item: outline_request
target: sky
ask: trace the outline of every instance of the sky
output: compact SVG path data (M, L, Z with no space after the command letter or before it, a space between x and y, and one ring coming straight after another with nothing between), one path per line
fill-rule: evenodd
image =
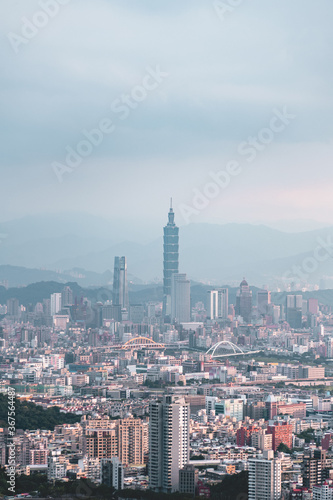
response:
M201 1L197 0L2 0L0 4L1 58L0 94L2 151L0 169L0 222L35 214L69 214L74 211L106 217L120 217L124 224L145 220L155 225L165 221L171 195L178 225L197 222L220 223L236 222L271 223L304 219L331 225L333 213L333 160L332 31L333 4L331 0L250 0Z

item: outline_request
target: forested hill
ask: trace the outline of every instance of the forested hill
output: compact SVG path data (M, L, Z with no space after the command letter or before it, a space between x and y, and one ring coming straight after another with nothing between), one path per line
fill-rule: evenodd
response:
M31 402L23 401L16 399L15 404L15 425L16 429L31 430L39 429L48 430L54 430L55 425L66 424L72 424L80 420L79 416L73 414L60 412L59 407L53 407L45 409ZM0 394L0 427L8 427L8 405L7 396L3 394Z

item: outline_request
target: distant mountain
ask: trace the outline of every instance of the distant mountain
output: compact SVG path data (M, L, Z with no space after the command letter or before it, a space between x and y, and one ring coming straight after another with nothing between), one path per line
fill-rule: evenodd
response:
M326 240L329 235L333 233L333 229L323 229L302 233L293 234L285 233L263 226L232 224L223 225L191 224L180 229L180 271L188 274L190 278L196 281L214 284L227 283L235 285L245 276L252 283L258 286L279 282L284 274L292 270L295 265L302 265L304 260L308 257L312 257L315 249L318 245L318 238ZM76 261L82 268L103 272L112 255L126 255L128 259L128 268L133 274L146 281L158 280L162 275L162 255L163 241L161 237L148 244L120 243L101 252L96 251L76 258L59 260L52 265L56 269L71 268ZM319 263L315 271L308 276L309 282L317 282L322 275L333 275L333 259L329 258L325 262Z
M8 299L16 297L23 306L34 306L38 302L42 302L44 298L49 298L52 293L57 293L61 292L64 286L70 286L77 301L85 297L94 304L99 301L104 302L112 298L112 291L110 287L94 287L84 288L73 282L69 282L64 284L50 281L31 284L25 287L6 289L0 286L0 304L5 304ZM129 284L129 292L130 304L140 304L151 301L160 303L163 299L163 287L152 285L141 285ZM333 290L320 290L303 293L298 291L297 293L302 294L304 299L313 298L317 298L319 303L333 307ZM193 306L198 302L203 302L206 306L207 291L213 287L193 282L191 285L191 301ZM276 304L285 304L287 292L272 293L272 302ZM222 287L226 286L228 288L229 304L235 304L238 287L230 287L226 285L219 285ZM253 295L253 305L256 305L258 287L251 287Z
M0 266L0 283L8 282L9 287L19 287L42 281L54 281L60 283L65 283L74 280L80 283L81 286L101 286L112 284L113 278L113 273L108 270L101 274L96 273L77 268L62 273L43 269L32 269L16 266L10 266Z
M99 286L112 286L113 282L113 273L109 270L102 273L98 273L79 268L75 268L63 272L59 272L42 269L32 269L16 266L10 266L0 266L0 284L4 285L7 281L9 287L20 287L42 281L54 281L60 283L65 283L74 280L82 287ZM140 284L142 280L140 280L128 272L128 279L130 283L136 284Z
M127 255L128 269L134 282L160 282L162 278L163 253L162 227L148 231L139 221L136 228L125 227L118 220L110 220L86 215L68 214L67 218L63 216L27 218L23 220L0 224L0 264L56 271L57 276L35 277L34 281L41 279L50 279L63 282L76 276L70 270L76 268L87 270L96 274L85 282L77 279L83 286L108 284L104 279L105 271L112 270L115 255ZM333 234L333 228L320 228L312 231L293 233L282 232L263 225L237 224L190 224L180 228L180 272L186 272L192 280L214 284L227 283L236 287L244 275L251 284L258 286L265 284L278 284L285 273L290 272L296 264L303 266L305 259L313 256L320 237L325 241ZM321 276L333 276L333 261L331 257L316 266L306 279L311 283L317 283ZM89 275L86 270L82 274Z
M112 287L92 287L86 288L82 287L75 282L62 283L51 281L43 282L33 283L25 287L15 287L6 289L0 285L0 304L6 304L7 300L11 298L17 298L22 305L27 306L31 305L35 306L37 302L41 302L45 299L49 298L52 293L60 293L65 286L69 286L73 291L73 295L78 301L82 298L88 298L93 304L100 301L103 302L112 299ZM129 295L131 304L141 303L147 301L162 301L163 297L163 290L162 286L158 287L143 285L137 285L129 283Z

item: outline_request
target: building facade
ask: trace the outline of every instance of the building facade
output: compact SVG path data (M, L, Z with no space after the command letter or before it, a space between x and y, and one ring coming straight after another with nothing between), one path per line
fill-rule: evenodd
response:
M189 430L190 406L183 397L178 398L175 396L164 396L163 401L150 402L149 441L149 463L148 461L149 485L150 489L167 493L171 493L179 490L179 470L183 468L188 463L189 457Z
M281 462L274 458L274 453L271 451L265 451L262 459L249 459L249 479L248 500L280 500L281 496Z

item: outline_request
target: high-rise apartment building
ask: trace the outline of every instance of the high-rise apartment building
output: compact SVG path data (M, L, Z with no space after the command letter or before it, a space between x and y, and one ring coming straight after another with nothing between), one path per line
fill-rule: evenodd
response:
M121 462L126 466L143 465L145 452L147 452L145 440L145 428L148 424L137 418L127 418L118 421L118 455Z
M190 282L187 278L185 274L176 273L178 274L172 274L171 285L171 321L174 321L178 323L187 322L191 321L190 291Z
M170 316L171 312L171 289L172 273L179 273L179 229L176 225L174 219L174 212L172 206L172 199L168 217L168 223L164 228L163 251L163 296L164 294L163 303L163 316Z
M240 285L240 287L236 295L236 303L235 312L237 316L242 316L244 323L250 323L252 315L252 292L248 284L244 278Z
M286 421L271 421L267 428L267 432L272 435L272 448L275 452L281 443L285 444L288 448L292 449L292 425Z
M274 458L274 451L264 451L262 458L254 459L249 459L249 477L248 496L248 500L280 500L281 496L281 464L280 460Z
M189 430L190 406L183 397L179 398L175 396L167 395L160 401L150 402L149 439L149 461L148 465L149 481L150 488L154 490L169 493L179 490L179 470L183 468L189 462Z
M116 305L121 306L121 309L129 310L129 298L128 294L127 271L127 264L125 256L120 257L116 256L114 260L114 266L113 289L113 304Z
M116 426L114 422L107 418L101 419L83 419L82 423L83 433L83 454L95 458L110 458L118 456L118 442Z
M305 456L302 465L303 485L308 488L312 488L313 486L321 484L322 474L322 461L314 456Z

